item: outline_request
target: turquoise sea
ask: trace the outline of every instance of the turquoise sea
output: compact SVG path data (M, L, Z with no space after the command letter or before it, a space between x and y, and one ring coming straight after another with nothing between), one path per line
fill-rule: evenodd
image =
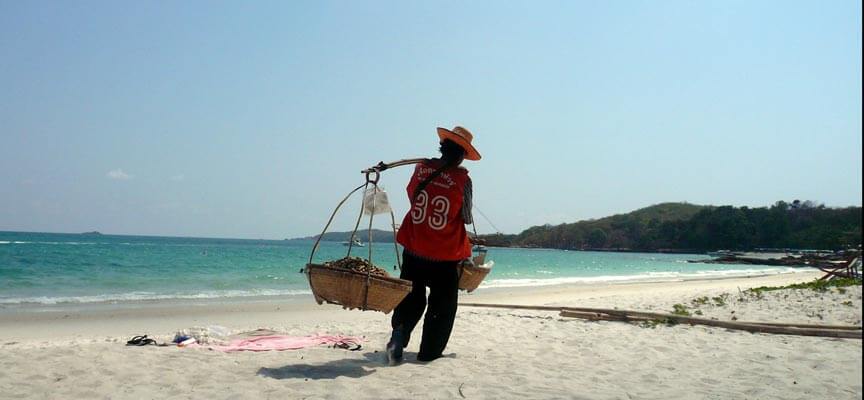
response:
M298 272L309 260L313 241L286 241L74 234L0 232L0 305L114 302L161 299L239 298L257 296L307 296L311 293L304 275ZM761 266L688 263L687 260L704 259L704 255L636 253L587 252L535 249L490 248L486 259L494 261L494 267L481 287L537 286L564 283L654 280L658 281L713 277L757 275L791 272L789 268ZM393 243L372 245L373 262L394 274L395 254ZM322 242L315 258L316 262L340 258L347 254L348 247L339 242ZM368 256L369 247L355 248L351 255Z

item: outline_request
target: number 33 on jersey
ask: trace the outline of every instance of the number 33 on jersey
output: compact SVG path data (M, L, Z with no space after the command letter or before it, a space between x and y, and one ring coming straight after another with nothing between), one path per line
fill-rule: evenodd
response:
M446 227L448 220L448 214L450 207L450 202L447 197L439 195L433 198L430 203L428 193L424 190L417 194L417 201L413 206L411 212L412 221L415 225L420 224L427 223L431 229L437 230L441 230ZM430 213L427 219L427 208Z
M449 169L437 176L422 190L418 192L409 212L405 216L397 234L397 241L413 254L433 260L458 261L471 256L471 249L461 212L465 186L469 179L467 169L459 167ZM417 166L408 185L407 190L410 200L419 184L423 181L441 165L428 161Z

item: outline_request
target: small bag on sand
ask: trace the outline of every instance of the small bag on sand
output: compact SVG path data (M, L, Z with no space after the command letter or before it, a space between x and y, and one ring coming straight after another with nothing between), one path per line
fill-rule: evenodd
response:
M218 344L227 340L230 333L229 329L225 327L216 325L205 326L207 327L196 326L176 332L174 342L177 343L182 338L194 338L197 343L204 344Z

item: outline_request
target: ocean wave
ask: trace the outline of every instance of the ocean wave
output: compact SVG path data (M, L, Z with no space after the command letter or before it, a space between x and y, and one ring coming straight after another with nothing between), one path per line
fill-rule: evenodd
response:
M212 246L212 244L204 243L206 244L190 243L166 243L144 242L87 242L65 241L0 241L0 244L29 244L52 245L104 245L113 246L117 245L128 246L155 246L178 247L193 247Z
M720 270L708 270L684 273L680 272L650 272L632 275L614 275L587 277L534 278L514 279L495 279L482 283L480 287L491 288L546 286L565 284L595 283L632 282L669 282L702 279L758 276L805 272L805 270L797 268L787 268L782 267L778 268Z
M88 242L67 242L45 241L0 241L0 244L37 244L60 245L93 245L102 244L104 243Z
M184 300L230 298L258 297L267 296L289 296L312 295L311 290L282 290L261 289L255 290L207 291L203 292L164 294L149 292L137 292L82 296L65 296L53 297L43 296L12 298L0 298L0 305L46 304L51 305L73 303L77 304L92 303L125 302L160 300Z

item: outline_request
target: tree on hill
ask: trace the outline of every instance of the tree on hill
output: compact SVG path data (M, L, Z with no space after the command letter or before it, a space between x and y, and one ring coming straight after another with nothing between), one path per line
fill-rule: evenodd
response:
M756 248L789 248L840 249L861 244L861 207L829 208L815 202L797 200L790 203L780 201L769 207L756 208L725 206L716 207L695 205L686 203L663 203L634 211L604 218L554 226L548 225L531 227L514 237L510 245L567 249L610 249L702 251L719 249L746 250Z

